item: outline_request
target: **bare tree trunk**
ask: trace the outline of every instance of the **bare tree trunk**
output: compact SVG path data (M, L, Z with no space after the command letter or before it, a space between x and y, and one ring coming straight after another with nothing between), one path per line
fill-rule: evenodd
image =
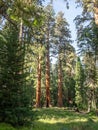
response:
M23 43L22 42L23 34L23 23L22 18L21 18L19 31L19 44Z
M41 56L39 54L38 59L38 64L37 71L38 77L37 78L37 82L36 95L36 106L37 108L41 107L40 99L41 97Z
M50 105L50 64L49 51L49 44L47 44L47 48L46 57L46 107L49 107Z
M95 22L98 26L98 1L96 0L94 0L94 12Z
M24 62L24 52L25 50L24 49L26 48L22 49L23 45L24 47L25 45L23 41L23 30L24 32L23 27L23 22L22 17L20 22L19 29L19 40L18 38L19 42L19 50L18 55L21 55L22 53L23 57L23 58L21 62ZM25 65L21 66L21 71L18 73L21 74L23 73L23 66Z
M91 106L92 100L91 102L91 97L89 97L88 102L88 112L92 111L91 110Z
M62 94L62 69L61 60L59 58L59 62L58 73L58 107L63 107L63 103Z

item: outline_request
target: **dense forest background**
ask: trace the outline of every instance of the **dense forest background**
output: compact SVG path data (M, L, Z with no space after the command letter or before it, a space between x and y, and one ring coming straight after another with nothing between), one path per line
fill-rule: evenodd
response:
M73 46L73 42L71 38L71 31L68 23L65 17L63 12L60 12L56 15L52 5L52 0L47 6L43 6L43 1L39 0L18 0L14 1L10 0L0 0L0 122L6 122L10 123L14 125L22 125L30 121L32 117L32 110L35 106L36 108L47 107L64 107L73 109L74 108L79 111L84 110L89 112L94 111L98 108L98 22L97 20L98 4L97 0L94 1L90 0L77 1L77 5L83 7L83 11L81 15L77 16L74 20L76 25L77 33L77 45L79 49L77 54ZM64 4L68 6L67 2ZM51 61L55 59L55 62Z

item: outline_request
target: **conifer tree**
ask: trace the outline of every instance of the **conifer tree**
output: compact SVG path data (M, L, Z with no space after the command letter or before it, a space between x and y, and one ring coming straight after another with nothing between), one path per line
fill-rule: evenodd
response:
M75 103L76 103L78 108L83 107L82 104L83 106L83 99L84 101L83 97L84 99L83 93L84 95L84 74L82 65L79 57L77 57L76 65L75 78L75 83L76 81L75 86Z
M3 29L3 31L2 32L4 37L6 37L6 42L2 41L2 45L0 48L2 50L0 53L0 59L3 58L1 62L0 63L1 69L0 78L1 84L0 95L1 93L0 100L2 101L0 105L1 107L0 115L2 115L2 121L11 123L14 125L22 125L27 122L28 118L29 120L30 113L29 113L31 109L31 93L30 95L31 88L26 83L26 78L28 74L25 72L24 67L25 64L24 59L24 51L25 49L23 45L18 42L18 31L15 31L15 27L14 29L13 26L7 23Z
M5 21L4 25L0 31L2 35L0 50L0 59L3 59L2 61L0 60L0 87L1 85L0 92L0 100L3 102L0 102L1 109L0 112L1 117L0 120L6 122L10 123L14 125L22 125L30 121L31 116L32 104L32 88L29 83L28 78L28 77L30 73L29 69L27 68L29 65L27 58L28 49L28 45L30 41L29 38L29 34L33 35L33 31L29 31L32 26L38 26L38 20L41 14L37 14L37 11L40 10L39 3L37 4L38 1L35 1L33 4L31 0L29 2L24 0L22 1L5 1L1 0L0 6L2 6L2 10L0 7L0 14L8 20L8 22ZM34 10L34 12L36 12L36 15L31 13L31 12L32 7Z
M68 26L68 24L66 20L63 16L64 14L61 12L59 12L56 18L55 33L55 39L57 47L58 53L57 51L58 55L58 106L61 107L63 106L63 97L62 99L63 95L62 93L63 85L63 77L62 73L63 75L62 70L62 62L64 58L64 53L68 44L69 44L70 38L70 32Z
M94 15L95 22L98 26L98 0L76 0L77 3L80 3L80 6L84 7L83 8L83 14L88 12L92 12Z
M78 44L80 51L81 54L83 58L83 61L86 61L82 64L84 64L85 74L86 78L85 76L85 84L86 88L85 88L87 93L86 94L86 104L87 102L86 106L88 106L88 111L91 111L91 109L96 109L96 102L97 88L96 75L97 77L96 65L97 57L98 47L97 40L98 30L97 30L98 28L93 19L92 18L91 12L90 14L89 12L87 16L87 14L80 16L79 15L76 19L76 25L78 24L77 28L78 34L77 36ZM85 24L88 19L88 23L85 27Z
M53 8L51 5L47 5L46 9L45 7L46 13L46 17L45 26L45 30L46 36L45 34L46 41L45 39L46 47L46 71L45 75L46 81L45 80L46 88L46 107L49 107L51 105L50 96L50 45L52 44L50 44L53 38L53 34L52 36L53 32L54 20L54 15L53 17L54 13Z

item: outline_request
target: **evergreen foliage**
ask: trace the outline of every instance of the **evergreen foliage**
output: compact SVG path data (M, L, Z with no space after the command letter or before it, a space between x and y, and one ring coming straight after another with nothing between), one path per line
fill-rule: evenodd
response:
M2 34L5 39L6 37L6 43L3 39L1 42L0 47L0 85L0 107L1 107L0 112L0 120L6 122L10 123L14 125L22 125L26 123L29 119L27 118L30 117L31 105L31 89L29 85L27 85L26 77L28 76L28 73L25 72L24 54L25 53L24 50L25 50L24 46L20 45L18 41L18 31L14 31L16 30L10 24L6 24L4 27L3 31L1 31ZM7 27L8 26L10 27Z
M84 75L84 71L79 57L77 57L76 65L75 78L75 83L76 81L75 86L75 103L76 103L78 108L79 108L83 107L84 103L83 105L84 96L85 98L84 94L85 96L84 85L84 80L85 82Z
M78 34L77 37L78 44L83 63L82 63L84 67L85 79L85 83L84 81L85 87L86 96L85 100L86 98L85 104L88 104L88 111L91 111L92 109L96 109L97 99L96 94L97 96L97 68L96 64L97 58L98 47L97 40L98 42L97 36L98 30L97 30L98 28L96 24L95 23L94 19L92 19L92 14L90 13L85 13L84 15L80 16L79 15L76 19L76 25ZM86 22L87 21L89 22Z
M42 0L18 0L14 1L8 0L0 0L0 19L2 23L0 26L0 122L4 122L9 123L15 126L22 125L29 123L34 115L35 114L31 112L33 107L47 107L54 106L63 107L67 107L71 109L75 106L81 110L88 110L89 113L92 110L96 110L98 106L98 101L97 97L98 93L98 27L97 22L96 11L98 8L97 1L87 0L77 0L77 3L80 3L83 8L83 13L75 18L76 27L77 31L77 42L79 50L79 54L76 54L75 49L71 44L72 43L69 26L68 22L64 16L63 12L59 12L55 15L52 4L47 5L46 7L42 6ZM54 64L51 59L55 60ZM94 9L94 12L91 10Z

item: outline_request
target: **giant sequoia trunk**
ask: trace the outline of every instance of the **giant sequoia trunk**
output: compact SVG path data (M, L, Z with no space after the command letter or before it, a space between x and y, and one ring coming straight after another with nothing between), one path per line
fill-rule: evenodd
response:
M49 53L50 49L50 45L49 38L50 38L49 33L50 29L49 31L49 20L48 20L46 34L46 70L45 74L47 74L45 76L46 80L45 78L46 82L45 80L46 92L46 107L49 107L50 105L50 57Z
M38 77L37 78L37 82L36 95L36 107L39 108L41 104L40 105L41 92L41 56L39 54L38 59L38 64L37 71Z
M62 94L62 67L61 60L59 59L58 72L58 107L63 107L63 103Z
M46 107L49 107L50 105L50 63L49 50L49 44L47 44L47 48L46 57Z

